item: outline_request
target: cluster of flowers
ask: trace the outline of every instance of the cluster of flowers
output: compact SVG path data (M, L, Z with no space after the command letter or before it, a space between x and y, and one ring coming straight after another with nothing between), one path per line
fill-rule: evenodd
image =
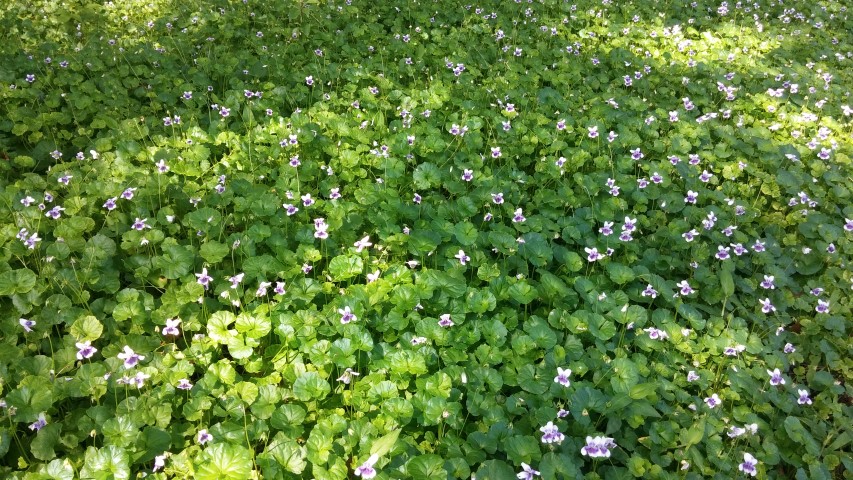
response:
M23 242L24 246L31 250L35 249L38 242L43 239L39 237L37 232L30 232L25 228L21 228L21 229L16 236L16 238Z

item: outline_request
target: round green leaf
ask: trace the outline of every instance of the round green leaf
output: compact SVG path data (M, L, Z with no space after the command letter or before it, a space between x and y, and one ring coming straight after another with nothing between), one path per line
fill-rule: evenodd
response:
M33 271L26 269L12 270L0 273L0 295L9 296L16 294L23 294L32 290L36 283L37 277Z
M293 386L293 393L300 401L307 401L313 399L322 399L331 392L331 385L316 372L307 372L296 379Z
M413 480L446 480L447 474L444 468L444 462L441 456L431 454L427 454L416 457L410 460L406 466L407 476Z
M245 480L251 477L252 467L252 458L249 450L241 446L219 443L206 448L195 460L195 479L200 480Z
M103 331L103 326L97 318L91 315L87 315L76 320L70 328L70 332L79 342L92 341L99 339Z

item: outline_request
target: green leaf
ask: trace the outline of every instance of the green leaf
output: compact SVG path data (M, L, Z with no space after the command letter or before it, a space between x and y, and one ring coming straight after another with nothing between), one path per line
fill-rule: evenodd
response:
M236 317L236 328L237 332L244 333L247 337L258 339L264 337L271 331L272 327L270 319L266 316L261 317L244 313L242 313Z
M295 425L301 425L308 414L303 406L292 404L283 404L278 407L273 414L270 420L270 424L273 428L282 430Z
M80 478L87 480L124 480L130 478L130 461L127 452L123 449L114 445L109 445L99 449L95 447L90 447L86 450L85 461L80 473Z
M454 235L456 239L461 245L466 246L474 244L478 236L478 231L472 223L465 221L456 224L454 228Z
M146 427L143 431L137 446L140 451L135 460L137 462L145 462L153 460L155 456L159 455L168 450L171 444L171 435L167 431L154 427Z
M548 452L543 457L538 469L541 471L541 478L566 478L564 479L584 478L575 462L575 457L565 454L558 454L554 452ZM491 478L500 478L498 477L488 477ZM502 478L511 478L509 477L499 477Z
M258 341L248 337L244 334L238 334L228 339L226 343L228 347L228 350L232 358L240 360L250 358L253 353L253 347L258 345Z
M531 436L523 436L515 435L506 440L503 447L506 452L508 457L515 464L526 463L531 464L541 456L539 442L537 439Z
M32 422L38 419L39 414L48 410L53 405L53 390L50 382L47 378L28 376L20 384L25 384L16 389L11 391L6 397L7 405L16 409L16 421Z
M628 393L631 387L635 386L640 378L637 367L630 359L624 358L617 358L612 362L613 372L611 379L611 384L616 393Z
M230 248L226 245L222 243L214 241L208 241L202 245L199 251L200 254L203 259L210 264L216 264L222 261L230 252Z
M333 437L319 426L315 426L312 430L306 443L307 451L307 457L310 462L315 465L324 465L328 462L330 454L333 448Z
M527 364L518 369L517 381L520 387L526 391L536 395L542 395L549 389L549 379L536 373L536 367L530 364Z
M789 416L784 420L784 427L786 432L791 439L799 445L803 445L808 453L815 456L819 455L821 449L820 445L815 439L810 432L808 432L797 417Z
M11 296L15 294L24 294L32 290L36 283L37 277L33 271L26 269L11 270L0 273L0 296Z
M516 473L510 465L503 461L499 460L486 460L476 472L476 478L484 480L496 480L511 479L515 478Z
M703 417L697 424L682 430L680 436L680 441L686 450L692 445L696 445L704 438L706 421Z
M200 231L207 232L214 228L218 227L222 217L218 211L209 207L204 207L185 215L186 223L195 231Z
M9 450L11 443L12 437L8 429L3 429L0 433L0 458L4 457Z
M245 480L251 477L252 469L252 455L245 447L228 444L218 443L206 448L194 461L195 473L194 479L201 480Z
M482 290L477 290L469 291L466 300L468 308L471 312L480 314L496 309L497 301L493 293L488 290L484 289Z
M629 394L630 398L635 399L642 399L654 394L656 392L657 384L653 383L643 383L632 386L629 390Z
M363 269L363 261L360 256L350 255L340 255L333 258L329 265L329 272L334 281L340 281L352 278L362 273Z
M537 298L537 291L530 284L525 281L521 280L509 287L509 293L512 298L520 304L525 305Z
M69 332L79 342L98 340L103 332L103 326L96 317L89 315L76 319L70 328Z
M223 344L227 343L237 332L234 330L229 330L230 325L235 322L236 318L232 312L222 310L214 313L207 322L207 330L209 338L218 343Z
M44 472L51 480L74 480L74 468L70 461L67 459L57 459L52 461L45 467Z
M301 474L305 469L307 465L306 457L307 455L306 448L298 444L295 440L287 438L282 432L278 432L273 438L261 456L268 455L279 465L289 472L296 474Z
M434 454L426 454L411 459L406 465L406 470L407 476L413 480L447 480L447 475L442 457Z
M553 251L550 245L543 235L539 233L534 232L523 235L524 242L519 247L519 254L533 265L537 267L544 267L553 260Z
M385 435L374 442L370 450L370 454L381 457L389 453L395 445L398 439L401 430L397 429Z
M306 372L298 377L294 383L293 388L293 392L297 399L304 401L308 401L314 399L321 399L326 397L331 391L331 387L329 383L316 372Z
M732 271L734 267L734 262L724 262L724 266L720 269L719 274L722 290L724 297L729 297L733 294L735 289Z
M115 445L119 447L126 447L135 441L139 431L138 426L133 421L130 416L122 415L115 418L110 419L105 422L102 429L105 444L110 445Z
M441 237L436 233L430 230L417 230L408 236L408 245L410 253L414 255L426 255L433 251L441 243Z
M606 268L608 275L612 281L620 285L623 285L631 281L636 277L632 269L626 266L616 263L609 263Z
M40 460L45 461L52 460L56 455L54 449L59 440L61 425L56 423L50 423L37 432L36 436L31 445L31 451L33 455Z
M193 252L190 248L179 245L169 245L164 248L164 254L160 256L156 256L153 261L155 268L159 269L164 277L168 279L177 279L190 273L192 269L194 257Z
M419 165L415 169L412 177L415 184L415 187L421 190L426 190L440 183L441 181L441 177L439 169L433 163L425 162Z

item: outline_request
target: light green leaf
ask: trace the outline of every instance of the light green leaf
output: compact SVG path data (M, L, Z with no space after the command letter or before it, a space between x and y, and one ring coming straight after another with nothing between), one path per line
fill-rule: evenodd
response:
M129 457L126 450L113 445L109 445L99 449L90 446L86 451L84 465L80 473L80 478L86 480L124 480L130 478L130 464Z
M119 447L126 447L135 441L140 429L132 420L130 416L122 415L115 418L110 419L105 422L102 429L105 444L110 445L115 445Z
M340 281L349 279L362 273L363 269L363 261L360 256L350 255L340 255L333 258L329 265L329 273L335 281Z
M251 315L247 313L242 313L236 317L236 330L241 333L245 333L248 337L257 339L265 336L271 331L272 327L270 319L266 316L261 316Z
M230 325L235 322L236 318L233 313L226 311L218 311L213 314L208 321L207 328L208 336L214 341L221 344L227 343L232 337L236 335L236 331L232 330L229 330Z
M200 480L244 480L251 478L252 468L252 457L250 451L243 447L229 444L217 443L205 449L195 460L195 479Z
M268 455L272 457L276 463L288 471L295 474L301 474L305 469L307 465L306 457L307 455L306 448L300 445L294 440L287 438L282 432L278 432L267 447L263 455Z
M370 450L370 455L376 455L380 457L384 456L392 450L398 439L401 430L397 429L385 435L374 442Z
M70 461L67 459L57 459L52 461L45 467L44 472L51 480L74 480L74 468Z
M331 387L329 383L316 372L307 372L297 378L293 386L293 393L300 401L308 401L314 399L321 399L326 397L331 391Z
M101 335L103 331L103 326L99 320L96 317L89 315L78 318L69 329L70 334L76 338L80 342L97 340Z

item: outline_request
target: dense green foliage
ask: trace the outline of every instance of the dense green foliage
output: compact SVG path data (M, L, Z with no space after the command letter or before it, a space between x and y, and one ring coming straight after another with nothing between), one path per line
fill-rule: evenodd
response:
M851 478L851 288L853 284L853 116L853 20L844 2L536 1L300 1L35 0L3 2L0 19L0 477L14 479L194 478L199 480L304 478L457 479L567 478Z

